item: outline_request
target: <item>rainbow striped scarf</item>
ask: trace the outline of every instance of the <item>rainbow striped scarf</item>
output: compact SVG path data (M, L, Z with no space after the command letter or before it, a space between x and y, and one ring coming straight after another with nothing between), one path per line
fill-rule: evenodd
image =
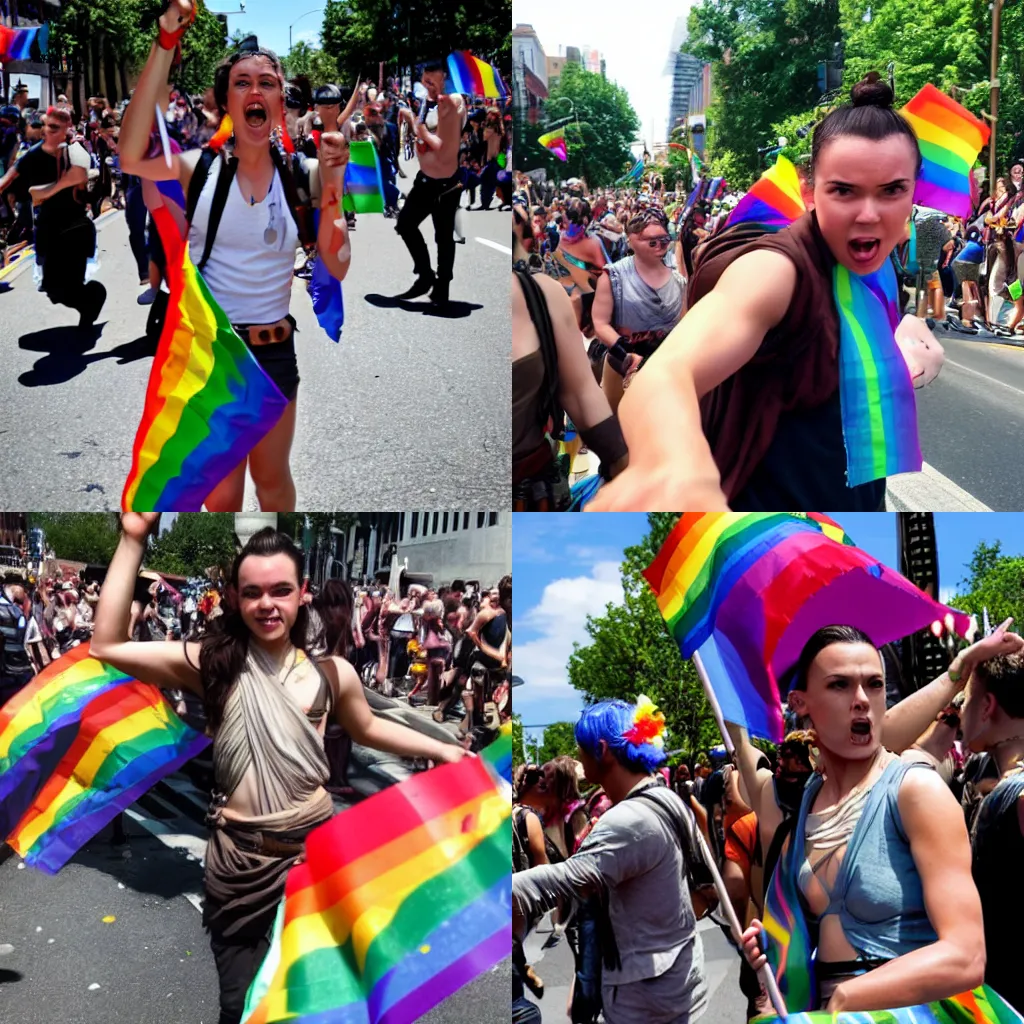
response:
M833 270L833 291L840 327L839 363L840 393L848 486L854 487L898 473L922 470L913 382L907 364L894 339L898 321L898 283L889 260L877 272L859 276L838 263ZM766 233L782 230L806 212L795 167L782 156L755 184L728 218L727 226L753 222L763 225Z

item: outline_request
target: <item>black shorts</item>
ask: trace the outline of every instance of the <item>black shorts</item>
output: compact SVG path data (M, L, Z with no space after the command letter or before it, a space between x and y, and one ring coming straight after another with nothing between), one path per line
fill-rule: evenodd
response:
M288 316L292 329L289 337L280 342L272 342L268 344L252 345L246 340L246 344L256 360L289 402L295 399L300 380L298 371L295 344L296 323L293 317ZM244 340L246 335L244 326L235 325L235 329Z

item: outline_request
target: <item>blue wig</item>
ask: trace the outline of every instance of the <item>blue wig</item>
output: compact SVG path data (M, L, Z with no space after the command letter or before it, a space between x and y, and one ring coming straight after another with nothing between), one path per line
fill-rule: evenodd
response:
M604 740L620 764L634 772L652 773L666 758L664 751L653 744L634 745L622 735L632 727L636 706L621 700L612 700L599 703L584 709L575 727L575 738L581 749L595 758L599 756L599 742Z

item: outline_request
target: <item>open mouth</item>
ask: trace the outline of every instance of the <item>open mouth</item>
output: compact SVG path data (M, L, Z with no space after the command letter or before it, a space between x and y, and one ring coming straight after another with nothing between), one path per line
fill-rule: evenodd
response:
M853 260L859 263L869 263L876 258L880 247L880 240L876 238L870 238L864 237L850 240L848 244Z
M278 616L274 616L267 618L263 618L256 620L262 629L269 631L282 624L282 619Z
M265 124L267 120L267 112L261 104L253 102L246 107L244 115L246 123L253 127L259 127Z
M872 730L870 720L866 719L858 719L853 722L851 726L851 742L855 745L866 745L870 743Z

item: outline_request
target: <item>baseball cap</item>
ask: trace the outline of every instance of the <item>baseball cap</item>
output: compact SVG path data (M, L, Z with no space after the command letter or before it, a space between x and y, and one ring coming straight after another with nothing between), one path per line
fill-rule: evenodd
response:
M318 105L336 105L340 104L342 96L341 89L335 84L326 84L318 88L314 94L314 103Z

